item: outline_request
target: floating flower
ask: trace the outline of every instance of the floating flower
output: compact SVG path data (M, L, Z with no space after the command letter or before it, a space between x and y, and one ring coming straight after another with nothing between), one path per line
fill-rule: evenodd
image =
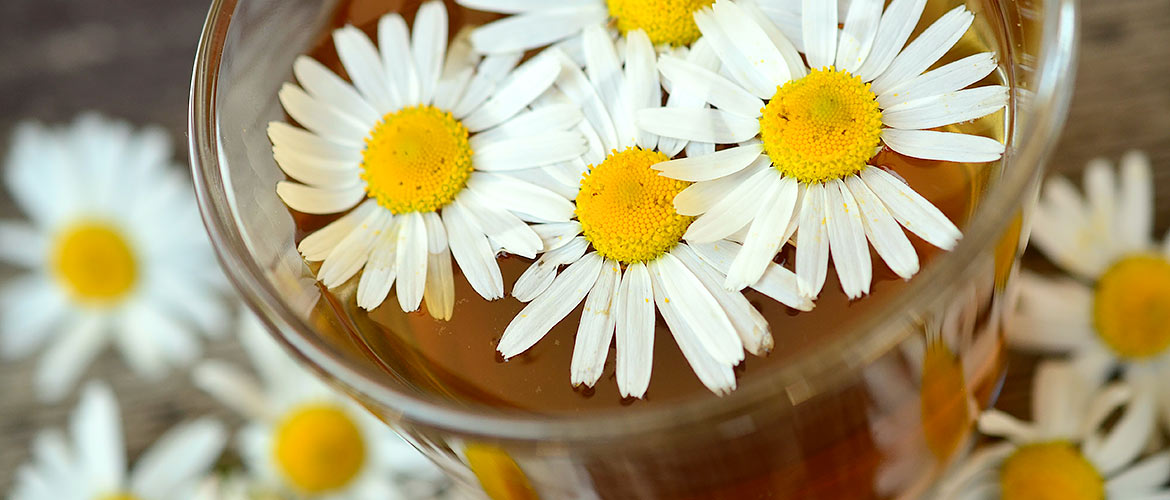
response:
M979 421L979 429L986 434L1006 438L1005 442L986 447L972 455L953 475L940 484L938 497L946 499L1069 500L1109 498L1115 500L1161 498L1170 493L1164 486L1170 475L1170 452L1163 452L1138 460L1152 434L1154 417L1152 400L1121 383L1098 390L1086 390L1086 381L1067 363L1047 362L1038 366L1033 391L1033 422L1024 422L996 410L986 411ZM1120 411L1120 415L1108 430L1103 425L1110 416Z
M64 434L56 430L40 432L35 439L33 451L34 461L17 469L15 486L10 498L17 500L181 500L193 498L200 480L220 457L226 438L226 431L219 422L206 418L179 425L168 432L140 457L133 468L128 473L119 410L114 395L107 385L91 382L83 391L77 408L71 416L69 442Z
M1097 383L1119 368L1136 389L1156 393L1164 420L1170 426L1170 393L1160 383L1170 371L1170 237L1159 247L1151 238L1154 213L1154 195L1152 175L1148 159L1140 153L1130 153L1123 159L1118 179L1108 161L1100 159L1090 162L1084 174L1085 198L1065 178L1055 177L1049 180L1034 219L1033 240L1037 248L1076 278L1043 276L1025 272L1020 278L1020 306L1007 338L1016 347L1069 353L1088 379Z
M490 54L524 51L567 40L577 41L586 28L609 23L623 35L638 31L645 33L653 45L664 47L685 47L698 40L701 34L693 18L693 12L712 4L715 0L576 0L551 2L538 0L519 2L508 0L455 0L459 5L478 10L512 15L478 28L471 35L471 40L477 50Z
M951 249L962 235L953 222L893 173L869 164L883 144L898 153L921 159L986 163L1000 158L1005 146L992 138L935 130L1002 110L1007 102L1007 88L996 85L964 89L988 76L996 67L994 53L977 54L926 72L965 34L975 17L962 6L950 11L903 49L922 12L925 0L893 1L885 10L881 1L852 1L840 31L836 1L806 0L802 7L802 33L807 65L791 42L753 3L720 0L695 14L696 23L724 66L719 74L666 55L658 64L666 79L700 90L714 109L666 107L639 111L636 122L641 129L660 135L736 146L710 155L671 161L657 166L668 177L697 183L675 203L681 214L699 216L684 235L690 242L711 242L748 227L744 248L729 271L725 286L734 291L756 281L784 243L796 233L796 269L804 294L815 298L823 287L831 254L844 291L852 299L868 293L873 275L868 241L896 274L908 280L920 269L918 257L902 226L938 248Z
M623 397L641 397L646 393L652 369L656 310L661 313L681 350L703 384L718 395L729 392L737 386L732 368L744 359L744 350L760 356L770 350L773 343L767 322L741 293L724 290L720 285L739 245L727 240L690 246L681 240L694 218L677 213L672 201L689 183L660 176L651 166L670 158L658 149L658 137L644 133L621 134L622 123L632 123L634 106L661 98L654 66L655 53L647 37L639 31L631 32L625 47L624 72L613 42L599 25L584 30L586 67L584 73L555 48L546 52L564 64L558 88L578 101L587 116L608 118L593 123L601 136L616 136L616 148L609 154L591 153L599 161L584 172L576 202L576 221L536 226L545 241L542 256L518 279L512 294L522 301L531 301L505 329L497 349L507 359L527 351L581 303L585 303L571 362L572 384L593 386L601 375L616 330L616 379ZM772 264L752 286L795 308L810 311L813 303L799 294L794 273ZM558 275L559 266L569 266Z
M314 499L363 499L416 498L435 494L443 485L443 476L430 462L383 423L345 396L335 392L287 356L253 316L248 314L240 321L240 340L260 380L251 377L232 365L214 360L202 362L193 372L196 384L249 420L238 436L239 451L252 478L256 478L269 494L276 491Z
M200 355L196 332L219 334L228 316L221 295L226 287L202 226L191 189L183 173L171 163L172 145L165 132L152 128L136 131L126 123L86 114L69 127L51 128L32 123L17 125L5 175L6 185L30 222L0 221L1 259L32 271L6 283L0 295L0 347L6 356L22 357L49 343L33 375L39 396L51 401L63 398L95 356L111 341L118 347L131 368L141 376L158 377L166 372L168 365L188 363Z
M568 221L573 208L565 198L525 180L524 170L579 158L586 147L585 139L572 129L581 119L580 111L567 107L525 109L558 78L560 64L539 56L514 69L520 55L480 58L461 37L447 50L447 13L441 1L429 1L420 6L411 35L399 13L385 14L378 23L378 49L361 30L349 25L334 32L333 40L351 85L310 57L299 57L293 68L301 87L287 83L278 94L286 112L307 130L276 121L269 125L275 160L292 181L281 181L276 192L292 210L312 214L350 213L304 239L298 248L307 261L323 261L317 277L329 288L340 286L364 268L357 290L357 304L368 310L380 306L397 280L397 298L402 311L417 311L425 295L431 316L449 320L454 306L452 254L475 291L490 301L504 296L501 273L495 258L498 250L532 258L541 248L540 238L525 222Z

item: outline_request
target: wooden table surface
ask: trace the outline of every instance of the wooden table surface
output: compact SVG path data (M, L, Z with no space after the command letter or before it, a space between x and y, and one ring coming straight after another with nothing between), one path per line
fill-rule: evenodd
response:
M85 110L95 110L140 124L154 123L168 128L176 139L175 159L185 164L185 128L189 78L197 39L208 5L201 0L105 0L98 2L59 0L8 0L0 3L0 151L7 151L10 132L16 123L27 118L60 123ZM1144 149L1151 155L1162 186L1170 190L1170 0L1083 0L1081 49L1075 96L1065 132L1050 165L1055 172L1077 172L1090 157L1103 155L1115 158L1130 148ZM111 382L122 405L129 447L133 457L165 429L188 417L211 414L232 418L209 399L192 388L184 372L160 382L147 382L128 374L114 352L107 352L86 375ZM15 467L27 459L29 443L38 427L62 427L75 402L73 397L58 405L41 404L32 394L30 377L34 361L0 361L0 495L7 495ZM1023 403L1027 374L1017 369L1002 402L1017 408ZM227 341L209 346L209 356L236 360L236 347ZM0 217L16 217L10 199L0 193ZM1163 229L1170 221L1170 203L1164 203L1158 221ZM0 268L0 280L12 276L12 268Z

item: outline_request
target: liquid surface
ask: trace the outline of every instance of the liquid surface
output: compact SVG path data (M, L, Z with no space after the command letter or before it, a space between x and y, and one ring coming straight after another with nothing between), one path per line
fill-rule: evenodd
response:
M407 382L423 394L473 406L485 405L548 414L572 414L625 407L651 407L693 398L716 398L701 385L682 355L660 316L657 321L653 374L645 400L621 399L614 378L614 353L612 346L604 373L594 389L574 388L569 383L569 368L580 311L580 306L528 352L504 363L494 349L504 329L524 305L511 297L488 303L471 289L455 264L456 304L452 321L436 321L424 312L402 314L393 298L371 314L358 309L355 302L356 278L338 290L324 291L315 313L317 321L341 322L366 346L388 376ZM749 289L745 295L769 321L776 345L767 357L748 356L736 370L739 385L814 351L818 346L850 329L860 318L885 308L907 285L890 271L874 253L874 278L870 296L850 302L840 288L832 268L814 312L800 313ZM894 171L963 229L999 164L959 164L912 159L884 150L871 163ZM342 4L334 18L333 27L351 23L373 34L379 15L389 11L401 11L409 24L419 1L395 0L355 0ZM1003 112L955 127L951 130L1003 138ZM976 26L938 65L989 49L977 34L981 23L978 10ZM453 34L466 25L493 20L491 15L468 11L448 3ZM532 261L506 255L499 259L507 291ZM327 32L311 55L344 76ZM298 240L339 217L320 217L294 213L299 227ZM930 2L918 28L919 32L949 9L949 2ZM943 252L910 235L924 266ZM776 260L790 268L795 251L788 245ZM1003 83L996 75L977 85Z

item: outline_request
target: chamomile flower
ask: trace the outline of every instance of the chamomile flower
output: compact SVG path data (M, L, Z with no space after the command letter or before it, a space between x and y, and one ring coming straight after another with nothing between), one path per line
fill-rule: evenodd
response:
M631 32L626 48L624 71L611 37L598 25L584 30L585 69L584 73L554 48L547 51L565 64L556 89L578 101L587 116L607 117L596 124L600 136L616 136L616 147L607 156L594 153L600 161L590 166L581 179L574 221L536 226L545 243L541 257L518 279L512 294L521 301L530 302L506 328L496 349L507 359L529 350L584 300L570 371L572 384L593 386L600 377L616 330L616 380L623 397L643 397L648 388L652 369L656 311L661 313L681 350L703 384L718 395L728 393L737 386L732 368L744 359L744 350L761 356L773 346L768 323L741 293L724 290L719 284L739 245L726 240L690 246L681 239L694 218L678 213L671 202L689 183L660 176L651 166L670 158L658 149L658 137L645 133L621 133L623 122L632 124L634 108L656 99L661 92L654 68L655 52L643 32ZM812 302L799 294L794 273L772 264L752 286L797 309L811 310ZM559 266L569 266L558 275Z
M503 297L502 276L495 257L498 250L532 258L541 248L541 240L525 222L564 222L572 217L572 205L562 196L525 180L524 170L578 158L587 146L584 138L572 128L582 119L579 110L564 106L527 110L528 106L558 78L560 65L546 57L536 57L515 68L520 54L482 58L472 52L465 38L459 36L447 50L447 13L442 2L429 1L418 9L412 34L398 13L385 14L378 23L378 47L357 27L349 26L334 31L333 40L351 85L310 57L300 57L292 68L301 86L286 84L278 94L286 112L306 129L279 122L271 123L268 130L277 163L291 179L277 185L277 193L292 210L310 214L348 214L302 240L298 249L309 262L323 261L317 277L329 288L339 287L364 268L356 293L359 306L372 310L384 301L395 281L399 306L405 311L417 310L425 296L428 310L434 318L449 319L455 306L452 255L476 293L490 300Z
M1072 500L1109 498L1115 500L1163 498L1170 493L1163 484L1170 478L1170 452L1162 452L1139 460L1153 429L1153 402L1123 383L1096 390L1085 390L1086 382L1073 366L1060 362L1045 362L1038 367L1033 392L1033 422L1025 422L996 410L987 411L980 417L979 428L984 434L1006 438L1004 442L984 448L974 454L939 486L938 498L960 500L993 499L1016 500ZM1102 425L1115 413L1121 414L1109 428Z
M781 246L796 233L796 270L803 292L813 298L823 289L830 253L845 293L853 299L868 293L873 276L868 241L893 271L907 280L919 270L919 259L902 227L941 249L951 249L962 234L945 215L893 173L869 164L883 144L897 153L916 158L960 162L988 162L1000 159L1005 146L994 139L935 129L986 116L1006 107L1008 88L996 85L964 90L996 69L994 53L981 53L928 71L966 32L975 17L962 6L952 9L903 49L923 10L926 0L857 1L851 3L840 31L837 1L804 0L801 14L806 64L796 48L754 3L717 0L712 7L695 12L696 23L723 65L719 74L664 56L658 64L663 74L700 89L714 109L666 107L639 111L636 123L641 129L664 136L738 146L711 154L657 165L667 177L696 182L691 193L675 202L682 214L699 216L684 235L691 242L714 242L747 227L746 241L724 284L735 291L757 280Z
M1150 162L1141 153L1130 153L1123 159L1118 177L1107 160L1099 159L1090 162L1084 174L1085 198L1080 195L1067 179L1056 177L1050 179L1034 217L1033 240L1037 248L1074 277L1044 277L1033 273L1024 273L1020 280L1020 305L1006 339L1017 347L1069 353L1088 379L1099 382L1119 368L1137 390L1154 392L1160 399L1163 417L1170 426L1170 393L1159 383L1170 368L1170 237L1159 246L1151 240L1155 200Z
M456 0L459 5L478 10L512 15L477 28L470 36L476 50L490 54L529 50L564 41L578 41L585 28L604 24L612 26L623 35L636 31L645 33L653 45L660 47L685 47L698 40L701 35L693 17L695 11L712 4L714 0L563 0L552 2L544 0Z
M140 457L132 470L127 471L120 413L114 395L107 385L92 382L83 390L77 409L71 414L68 441L64 433L54 430L41 432L34 440L33 462L18 468L11 500L179 500L194 499L199 482L219 458L226 439L226 431L219 422L206 418L179 425L168 432Z
M275 492L313 499L363 499L418 498L432 495L442 489L445 481L437 468L387 426L345 396L334 391L287 356L251 314L241 319L240 340L260 380L247 375L232 365L213 360L198 364L193 374L196 384L249 420L238 436L239 451L251 476L259 481L253 488L271 495Z
M184 365L199 356L198 332L219 334L228 316L221 296L226 288L200 220L189 182L171 160L173 152L169 137L159 129L133 130L129 124L90 114L82 116L72 125L57 128L24 122L15 130L4 179L19 208L30 218L28 222L0 221L0 259L31 271L6 283L0 293L0 350L8 357L22 357L47 344L34 375L38 396L56 401L68 392L92 360L108 343L116 344L129 366L141 376L156 377L165 373L169 365Z

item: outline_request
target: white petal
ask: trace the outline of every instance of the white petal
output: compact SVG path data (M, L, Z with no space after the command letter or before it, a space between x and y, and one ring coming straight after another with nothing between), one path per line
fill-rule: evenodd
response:
M490 128L502 123L526 107L557 80L561 67L558 61L551 57L537 56L520 66L503 82L499 86L491 97L462 121L469 130L476 132Z
M1035 441L1039 436L1034 428L1010 415L995 409L991 409L984 412L978 419L978 428L980 432L993 437L1003 437L1017 444Z
M704 262L701 258L689 245L684 244L676 247L672 252L687 269L694 274L717 301L729 318L746 350L754 355L763 356L772 350L774 343L767 321L741 293L728 291L722 287L723 274Z
M881 94L913 79L928 69L951 49L966 32L974 20L974 15L963 6L959 6L946 13L928 28L902 51L882 74L874 80L871 88L874 93Z
M549 6L547 0L457 0L456 3L464 7L476 10L506 14L517 14L535 11L547 10ZM578 7L598 4L598 0L562 0L556 4L562 7Z
M766 163L758 161L747 168L727 176L712 181L698 182L686 188L676 196L674 202L676 211L682 215L697 216L707 212L716 204L721 201L752 176L771 167L770 162ZM694 156L698 158L703 156Z
M1084 453L1103 474L1109 476L1120 470L1139 456L1145 448L1148 441L1155 428L1155 418L1153 396L1150 391L1136 391L1124 414L1101 441L1097 447L1086 441Z
M772 87L770 94L774 94L774 88L788 81L792 78L784 57L768 35L738 4L727 0L719 0L712 7L713 16L729 39L755 73L763 77L760 81Z
M37 364L34 379L38 395L43 401L52 402L60 401L69 391L99 352L108 343L107 324L102 317L91 314L84 314L76 317L69 323L42 355Z
M857 203L865 233L877 253L895 274L907 280L917 273L920 265L917 253L902 229L887 208L858 176L849 176L844 179L845 184Z
M192 380L198 388L209 394L219 402L247 419L260 419L269 418L274 410L254 377L245 373L232 364L217 360L207 360L196 365L192 370Z
M993 113L1005 107L1008 100L1008 88L1003 86L994 85L963 90L914 100L885 109L882 116L883 123L889 127L906 130L929 129L976 119Z
M763 152L763 145L757 143L727 149L708 155L693 158L689 157L657 164L652 167L660 171L663 176L676 179L694 182L715 180L738 172L746 168L762 156Z
M535 136L520 137L484 144L474 152L473 163L476 170L491 172L518 170L560 163L578 158L587 150L588 144L583 136L576 132L554 132Z
M439 81L436 86L433 104L437 108L445 110L452 110L463 96L469 85L481 56L473 50L468 36L469 31L465 29L458 33L447 50L446 59Z
M644 264L636 263L627 267L620 284L617 298L616 349L616 374L619 390L623 397L643 397L647 391L652 371L655 324L655 306L650 274Z
M341 143L330 140L303 129L281 122L273 121L268 124L267 133L274 146L298 152L305 155L326 160L343 161L349 161L357 164L362 161L362 139L357 137L348 138L346 142Z
M841 180L837 179L825 184L829 247L840 282L847 296L854 300L869 292L872 277L872 266L869 249L860 213L855 200L849 190Z
M424 291L424 297L429 314L434 318L446 321L451 319L455 302L454 297L454 282L450 248L444 248L438 253L432 253L428 255L427 280ZM428 227L428 232L432 230Z
M327 287L332 289L342 285L356 274L365 264L369 258L372 247L378 235L388 227L393 217L385 210L374 210L353 229L348 235L344 237L328 255L318 272L317 278Z
M796 79L808 75L808 69L800 52L804 47L796 45L802 41L800 15L795 16L793 23L794 29L790 34L787 28L782 29L763 11L761 6L753 2L737 3L749 17L765 32L772 43L780 52L786 63L791 79ZM839 17L845 15L839 13ZM772 96L764 96L769 99ZM843 5L848 2L842 2Z
M309 130L326 139L347 146L360 148L364 139L369 133L369 129L360 120L314 98L295 85L285 83L278 93L278 97L288 115Z
M796 208L799 189L796 179L774 176L767 181L768 187L757 200L759 205L750 226L741 251L736 257L728 271L724 285L726 289L738 291L759 281L777 253L787 239L787 230Z
M378 39L383 73L383 77L387 83L386 95L393 107L382 111L387 112L420 103L421 87L417 68L412 52L409 36L409 29L401 15L397 13L389 13L379 18L378 29Z
M776 87L780 82L771 81L763 74L753 66L752 61L740 51L732 40L736 34L728 33L717 19L715 13L709 9L701 9L694 12L694 18L697 26L712 49L718 56L723 65L723 69L727 72L742 86L757 97L764 99L771 98L775 93Z
M633 120L632 113L641 109L656 108L662 105L662 89L657 72L655 50L645 32L639 29L627 33L626 40L625 73L623 93L628 99L627 120ZM655 150L658 144L658 136L644 131L638 131L638 146L647 150Z
M381 210L376 201L371 199L360 205L352 211L321 229L305 237L298 246L298 250L307 261L316 262L324 260L341 241L355 230L367 216L376 210Z
M496 255L474 216L456 200L442 208L442 220L445 227L451 252L473 289L483 297L489 300L493 300L504 297L502 275L496 259Z
M526 306L512 321L505 330L496 349L507 359L514 357L528 350L580 304L597 280L601 272L604 263L602 258L595 252L587 255L566 269L547 290Z
M456 199L473 215L485 234L500 248L510 253L527 258L534 258L541 250L543 245L538 235L530 227L517 217L505 210L488 204L472 191L466 191L459 194Z
M810 67L814 69L821 69L833 66L837 53L838 19L838 11L836 3L822 0L802 0L802 30L805 52Z
M502 54L487 56L480 64L462 96L456 105L451 111L455 118L462 119L476 110L493 95L501 81L506 78L523 56L523 52L511 52Z
M962 236L957 227L938 209L907 185L880 168L866 168L860 174L862 180L886 206L897 221L910 231L935 246L945 250L951 250Z
M636 115L636 123L639 128L664 136L695 141L722 144L731 144L745 141L754 137L759 133L759 121L716 109L655 108L641 110Z
M835 61L835 68L855 74L869 54L874 44L884 4L883 0L853 0L850 5L839 40Z
M796 272L802 293L811 298L819 296L824 284L827 273L830 243L827 229L826 194L824 184L816 183L807 187L799 213L800 214L796 246Z
M608 16L608 12L602 5L595 5L560 8L549 8L526 12L520 15L508 17L485 25L472 32L472 41L478 51L488 54L494 54L515 51L524 51L547 45L572 36L588 26L603 23Z
M515 213L523 218L527 217L544 222L566 222L573 218L575 209L573 204L566 199L547 189L507 176L483 172L474 172L468 182L468 187L487 202Z
M198 420L176 426L160 438L137 460L130 482L130 491L147 498L165 498L175 494L177 488L188 486L203 478L219 458L227 439L227 432L223 424L210 418L203 418Z
M974 163L995 161L1001 158L1005 148L1004 144L992 138L966 134L926 130L912 130L884 129L882 135L882 141L894 151L910 157L931 160Z
M312 187L331 189L344 189L359 184L361 171L358 163L344 162L314 158L282 146L273 146L273 152L274 158L284 173L295 180Z
M395 110L400 107L397 99L391 94L390 85L387 79L387 70L384 66L378 50L363 31L353 26L346 26L334 31L333 38L338 54L344 68L356 87L374 107L378 112L385 113Z
M1108 498L1130 498L1124 494L1131 494L1156 491L1170 479L1170 452L1161 452L1143 459L1107 481L1106 486Z
M56 328L69 314L71 301L57 283L42 275L31 274L10 279L4 284L0 293L0 353L6 358L13 359L28 355L57 334Z
M1120 188L1114 225L1118 239L1118 245L1123 248L1144 249L1149 247L1153 228L1153 218L1155 203L1154 190L1155 186L1149 160L1142 152L1129 152L1122 158L1120 173Z
M400 225L405 218L395 218L393 222L377 236L373 244L369 259L360 277L356 297L358 306L366 310L372 310L380 306L385 300L397 277L397 242L398 234L401 230Z
M427 246L428 242L426 227L421 215L416 211L399 217L397 225L398 229L396 245L397 293L399 304L403 311L410 312L417 310L421 304L426 282L428 258Z
M532 225L532 228L542 240L542 252L550 252L565 245L576 236L581 234L583 228L578 221L569 221L571 222Z
M749 224L756 213L758 202L769 187L775 185L779 173L769 168L758 171L717 202L689 226L684 236L688 241L709 242L720 240ZM771 162L767 157L760 157L755 163Z
M681 313L682 305L668 300L662 281L663 273L653 265L658 261L652 264L651 276L654 289L654 300L677 344L700 381L714 393L721 396L729 393L735 389L736 384L733 369L734 363L724 363L716 360L703 345L699 338L698 326L690 323Z
M293 67L294 74L304 89L319 101L334 106L339 110L359 120L369 128L373 127L382 117L354 88L313 58L301 55L295 61Z
M857 73L865 81L873 80L884 72L902 49L917 24L926 4L926 0L892 0L883 13L872 48Z
M688 95L726 111L748 118L758 118L764 105L762 101L733 82L714 72L695 64L669 56L664 56L659 59L658 68L666 79L672 81Z
M921 98L958 91L982 80L997 68L997 64L994 52L984 52L955 61L908 80L885 91L878 96L879 105L884 109Z
M609 151L618 148L618 141L615 126L604 101L593 84L581 69L561 51L555 49L551 49L545 52L547 56L556 58L561 64L562 69L556 85L570 100L581 106L584 115L590 126L595 132L602 144L603 149L602 156Z
M0 248L0 260L23 267L30 268L38 267L46 262L49 249L48 241L45 235L27 223L21 222L0 221L0 238L4 243Z
M478 155L483 146L506 139L524 139L535 135L570 130L584 119L580 108L574 104L556 104L536 108L530 111L522 112L506 122L494 128L477 134L471 138L471 145Z
M814 306L812 300L802 294L795 274L784 267L772 263L768 265L767 269L759 281L751 285L752 288L788 306L801 311L811 311ZM730 269L731 264L741 250L740 244L730 241L721 241L716 243L696 244L691 243L687 245L697 253L703 261L725 275Z
M332 214L342 212L358 204L366 195L364 183L359 183L349 187L333 189L319 188L288 181L280 181L277 185L277 194L288 207L303 213L318 215Z
M632 110L626 91L621 62L608 30L600 25L586 27L583 34L584 49L586 60L585 72L604 104L613 122L618 142L618 149L635 146L639 131L632 121Z
M75 443L78 463L86 470L90 486L101 491L115 491L125 485L126 461L120 412L112 390L102 382L90 382L83 390L76 410L70 417L70 430Z
M702 156L712 154L716 152L715 144L710 142L691 141L686 145L685 149L687 156Z
M617 320L617 303L619 286L621 279L621 266L618 262L610 260L604 262L598 279L586 298L575 342L571 364L571 381L574 386L584 385L592 387L601 376L615 332Z
M1079 435L1090 391L1086 390L1071 364L1062 362L1047 362L1038 364L1033 378L1032 419L1037 428L1043 429L1051 437L1066 437Z
M441 1L429 1L422 4L417 10L412 33L412 49L420 84L420 102L426 104L432 102L444 64L448 40L448 18L446 8Z
M697 278L673 255L666 253L651 263L650 268L656 280L660 280L663 286L663 300L674 304L682 319L693 328L705 350L714 358L721 363L733 365L744 359L743 345L725 312Z
M589 243L585 238L577 237L571 239L567 244L544 254L519 277L513 287L513 297L522 302L529 302L545 291L552 284L559 266L572 264L581 258L588 249Z

